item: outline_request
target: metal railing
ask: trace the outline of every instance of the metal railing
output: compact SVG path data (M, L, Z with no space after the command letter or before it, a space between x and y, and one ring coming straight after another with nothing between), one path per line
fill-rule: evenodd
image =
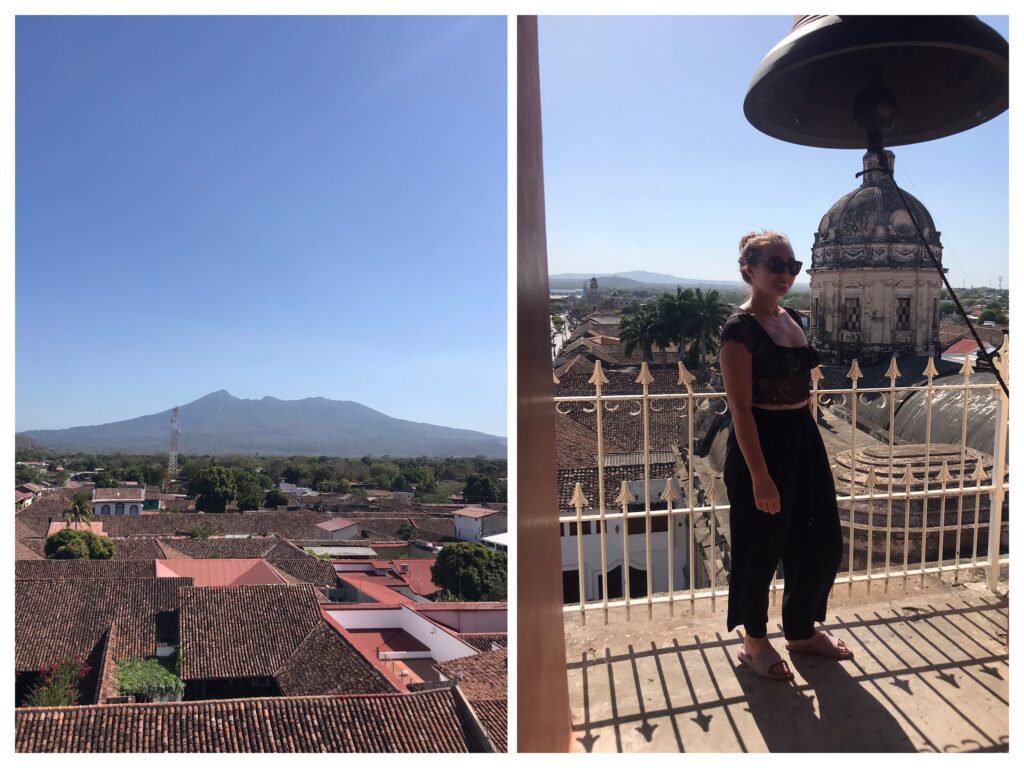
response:
M886 592L895 579L906 588L909 579L951 573L956 580L966 570L986 569L988 587L995 591L1001 566L1008 564L1008 544L1003 548L1003 508L1009 488L1007 480L1008 399L996 382L978 382L971 358L965 360L956 383L934 383L938 373L932 359L923 372L924 383L898 387L901 375L895 356L885 374L889 386L858 387L862 374L856 359L847 373L849 387L824 389L821 368L813 369L810 407L815 418L828 412L831 421L849 428L848 449L831 455L844 541L844 562L834 586L865 582L868 590L878 581ZM585 623L589 611L602 610L607 623L609 608L645 606L650 617L655 603L686 604L692 612L697 602L709 599L712 607L729 592L725 577L729 564L728 503L720 474L695 455L695 416L725 416L729 406L724 391L695 391L696 377L678 362L677 392L650 392L655 379L645 362L636 380L638 392L605 394L608 378L598 360L588 381L593 393L554 397L559 418L583 417L596 434L596 488L577 481L559 519L563 535L563 574L570 573L575 559L578 596L565 604L566 613L578 612ZM606 421L636 419L641 444L627 448L643 457L634 477L606 490ZM651 477L652 416L686 422L678 431L675 478ZM914 395L925 398L924 443L898 443L895 432L896 409ZM991 456L967 445L972 402L995 403L993 448ZM932 443L934 403L950 398L963 400L955 419L960 421L959 443ZM858 409L873 409L887 414L887 440L881 441L858 428ZM1007 336L996 362L1005 380L1009 374ZM776 577L772 585L772 604L785 580ZM979 552L982 534L987 532L987 545ZM664 435L659 435L659 451L664 452ZM991 419L991 408L977 417ZM610 580L609 565L618 573Z

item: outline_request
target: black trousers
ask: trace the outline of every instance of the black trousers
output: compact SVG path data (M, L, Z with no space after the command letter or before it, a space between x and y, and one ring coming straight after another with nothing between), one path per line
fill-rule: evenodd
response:
M727 622L729 631L741 623L750 637L765 637L767 631L770 584L781 559L785 583L782 610L784 633L787 640L807 639L814 634L814 622L825 620L827 600L841 561L843 542L829 461L818 428L808 408L789 410L771 410L752 408L767 469L779 491L782 510L773 516L755 508L750 472L732 430L727 441L724 478L729 498L732 560Z

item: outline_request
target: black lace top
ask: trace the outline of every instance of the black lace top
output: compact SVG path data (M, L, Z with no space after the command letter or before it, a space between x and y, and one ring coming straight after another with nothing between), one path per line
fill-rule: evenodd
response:
M802 347L788 347L777 345L751 314L741 312L730 317L724 325L721 334L721 343L732 340L740 342L752 353L752 404L785 405L799 403L807 399L810 388L810 371L821 362L817 353L809 344ZM800 325L800 317L795 311L785 308L792 318Z

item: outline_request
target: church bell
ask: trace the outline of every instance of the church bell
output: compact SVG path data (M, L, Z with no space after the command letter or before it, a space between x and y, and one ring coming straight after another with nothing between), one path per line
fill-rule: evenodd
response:
M755 72L743 104L746 119L759 130L783 141L816 147L850 149L878 149L932 140L964 131L990 120L1008 108L1008 43L1000 34L974 16L829 16L796 16L790 33L763 58Z

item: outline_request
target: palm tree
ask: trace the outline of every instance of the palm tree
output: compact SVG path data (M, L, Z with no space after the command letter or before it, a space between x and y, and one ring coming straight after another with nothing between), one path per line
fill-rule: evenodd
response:
M709 290L705 295L699 287L694 290L692 301L693 314L689 328L689 334L700 346L699 369L704 370L707 352L716 352L718 348L718 342L722 326L731 314L731 306L726 302L722 301L718 291L714 289Z
M620 320L619 331L620 340L624 346L624 353L627 357L636 349L640 349L643 355L644 361L652 362L652 348L654 344L658 343L663 334L661 318L656 305L651 303L641 305L630 315L624 317Z
M73 528L78 528L80 524L88 522L92 516L91 500L88 494L84 493L79 493L74 496L69 507L65 511L65 516L69 521Z
M686 344L692 334L691 330L695 310L693 304L693 289L689 288L684 289L677 287L676 294L664 294L659 300L659 311L661 312L669 341L677 345L677 355L679 360L683 359Z

